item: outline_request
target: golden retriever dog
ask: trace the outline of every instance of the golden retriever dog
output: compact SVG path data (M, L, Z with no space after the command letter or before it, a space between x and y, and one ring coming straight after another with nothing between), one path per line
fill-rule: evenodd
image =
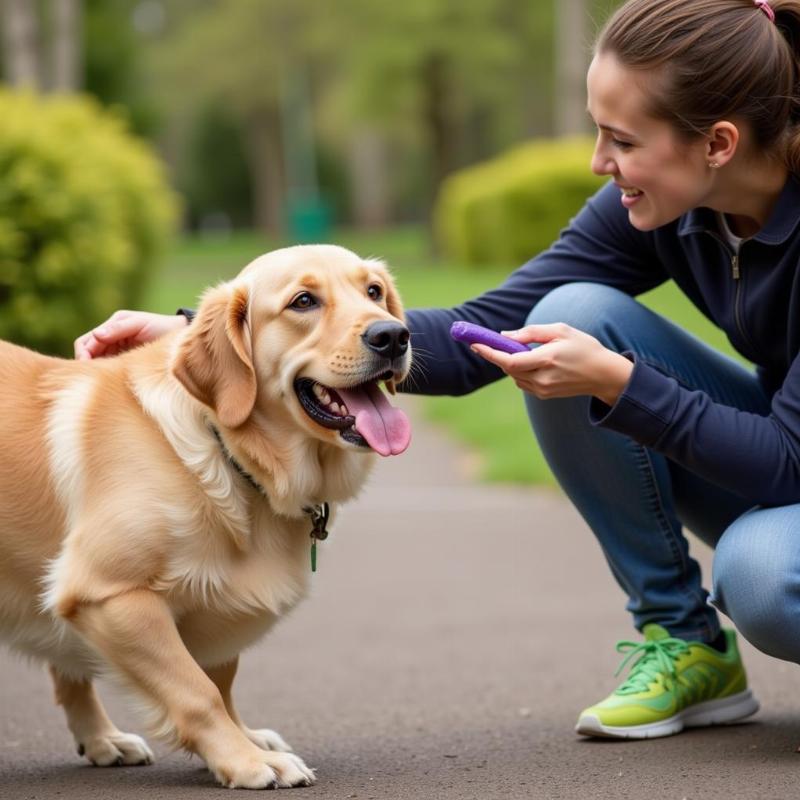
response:
M179 332L114 358L83 362L53 358L0 342L0 426L4 450L0 459L0 635L12 648L49 663L57 702L62 705L79 752L97 765L150 763L153 754L141 737L119 731L105 714L91 680L106 672L131 689L151 716L153 732L201 757L219 782L228 787L269 788L312 784L315 775L273 730L247 728L233 704L231 691L239 656L303 597L309 577L311 549L326 533L320 509L352 498L363 484L375 452L385 455L403 452L411 437L407 418L381 392L379 381L390 390L409 373L411 353L399 297L384 265L331 245L289 247L257 258L234 279L206 292L193 322Z

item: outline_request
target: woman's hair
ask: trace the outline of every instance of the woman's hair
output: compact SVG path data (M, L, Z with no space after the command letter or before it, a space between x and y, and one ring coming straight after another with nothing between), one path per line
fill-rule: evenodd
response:
M652 116L669 121L687 139L707 133L714 123L723 119L748 122L758 148L784 161L791 172L800 173L800 0L769 0L775 22L752 0L629 0L609 19L597 39L596 53L612 53L626 68L656 72L648 83Z

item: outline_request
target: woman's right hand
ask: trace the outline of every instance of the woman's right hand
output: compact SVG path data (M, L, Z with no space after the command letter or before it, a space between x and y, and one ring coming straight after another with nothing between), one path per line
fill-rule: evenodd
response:
M112 356L157 339L165 334L183 327L189 322L182 314L164 315L147 312L121 310L115 312L111 317L100 325L77 338L74 343L75 358L85 360L106 356Z

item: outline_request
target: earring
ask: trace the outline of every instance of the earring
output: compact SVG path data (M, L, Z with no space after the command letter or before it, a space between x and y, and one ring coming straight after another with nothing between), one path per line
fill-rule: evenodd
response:
M715 169L720 167L720 164L716 161L709 161L708 164L709 168Z

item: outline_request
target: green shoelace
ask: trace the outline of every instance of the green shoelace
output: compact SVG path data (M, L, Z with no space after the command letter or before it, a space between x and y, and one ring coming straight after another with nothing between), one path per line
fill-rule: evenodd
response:
M633 693L647 690L650 683L657 680L659 675L667 673L671 678L676 678L675 660L690 649L690 644L682 639L668 637L663 639L640 642L623 640L617 643L616 650L621 653L628 651L615 673L616 677L634 657L640 656L639 660L634 663L627 679L616 691L620 693Z

